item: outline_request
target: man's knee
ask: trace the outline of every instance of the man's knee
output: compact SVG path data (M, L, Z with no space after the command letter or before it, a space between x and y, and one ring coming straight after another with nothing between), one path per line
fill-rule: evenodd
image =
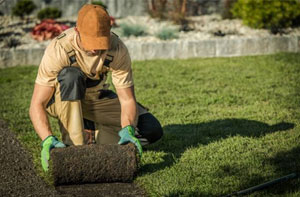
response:
M163 135L163 130L159 121L150 113L147 113L139 116L137 128L139 129L139 133L142 137L146 138L149 142L149 143L153 143L160 139Z
M61 70L58 75L57 79L59 83L60 86L61 100L64 101L80 100L84 98L86 87L85 75L84 74L79 68L69 66L71 67L66 67Z

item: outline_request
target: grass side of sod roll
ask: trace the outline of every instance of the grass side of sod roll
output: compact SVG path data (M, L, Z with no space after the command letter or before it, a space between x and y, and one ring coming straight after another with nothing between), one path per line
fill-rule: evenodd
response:
M164 129L164 137L156 143L145 148L139 172L135 182L143 186L150 196L220 196L251 187L295 172L300 174L300 53L281 53L273 55L226 58L209 58L178 60L162 60L140 61L133 62L133 69L135 84L135 89L137 100L148 108L160 121ZM10 129L17 134L18 138L27 149L32 153L37 171L48 183L52 184L51 176L43 172L40 163L40 140L34 130L29 118L28 111L38 66L19 66L19 67L0 69L0 118L8 122ZM252 196L300 196L300 178L296 178L261 191L254 192ZM60 137L59 129L55 119L50 119L54 134Z

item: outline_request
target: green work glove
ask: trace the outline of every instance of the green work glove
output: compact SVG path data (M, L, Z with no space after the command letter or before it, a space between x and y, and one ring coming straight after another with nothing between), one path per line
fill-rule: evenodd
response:
M49 165L50 153L51 149L56 148L60 148L67 147L62 142L58 141L58 139L54 136L50 135L42 142L41 147L42 145L41 157L41 161L43 169L46 173L48 171Z
M135 144L135 145L137 148L139 152L139 155L142 156L142 147L139 140L134 136L135 132L135 130L133 126L130 125L123 128L123 129L119 131L119 135L121 138L118 143L118 144L123 145L131 142L131 143Z

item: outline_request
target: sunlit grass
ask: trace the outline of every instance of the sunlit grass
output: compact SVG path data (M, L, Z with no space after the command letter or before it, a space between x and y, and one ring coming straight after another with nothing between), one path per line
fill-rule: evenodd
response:
M142 185L150 196L218 196L227 194L243 189L295 172L300 173L300 148L299 144L300 138L300 108L300 54L284 54L247 57L195 59L181 60L158 60L133 62L136 95L139 102L148 107L153 114L160 120L165 132L164 137L157 143L147 147L143 156L141 168L135 182ZM4 69L0 70L0 117L8 122L10 127L17 135L20 140L33 155L34 161L38 171L46 180L50 180L50 176L43 174L40 165L40 141L33 129L28 116L28 109L38 67L30 66ZM253 194L255 196L300 196L300 179L298 178ZM52 128L59 137L58 127L55 120L51 119Z

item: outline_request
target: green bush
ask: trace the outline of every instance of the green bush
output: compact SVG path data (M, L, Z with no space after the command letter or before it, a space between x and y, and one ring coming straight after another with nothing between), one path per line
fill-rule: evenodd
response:
M93 6L94 5L98 5L101 6L106 9L107 9L107 6L101 1L92 1Z
M48 8L41 9L38 13L37 15L38 19L42 20L45 19L55 19L61 17L62 12L57 8L52 7L48 7Z
M16 3L16 4L12 9L12 13L14 16L18 16L22 18L27 15L31 14L32 12L36 7L36 5L32 2L34 1L28 0L21 0Z
M177 31L176 29L172 28L164 28L160 30L156 35L156 37L157 37L162 40L166 40L178 38Z
M127 24L123 23L125 24L120 24L121 29L122 31L122 35L126 37L133 36L137 36L135 37L147 35L145 28L146 27L136 24Z
M273 1L267 0L238 0L233 7L232 12L235 17L242 19L244 24L254 28L263 28L270 29L272 32L277 31L280 29L290 27L296 24L300 16L300 2L297 0L271 0Z

